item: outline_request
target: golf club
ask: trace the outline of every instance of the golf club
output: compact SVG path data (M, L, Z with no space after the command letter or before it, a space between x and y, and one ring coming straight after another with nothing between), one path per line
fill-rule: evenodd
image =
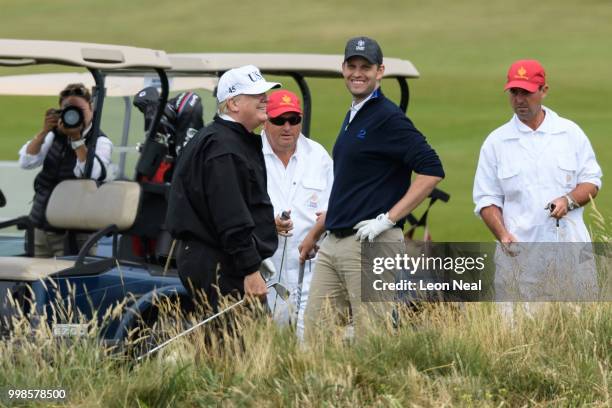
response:
M296 298L296 308L294 322L294 326L297 330L297 327L301 302L303 282L306 262L310 263L309 264L309 272L311 267L311 260L306 260L300 264L298 276L298 284Z
M556 241L559 242L559 237L560 221L557 217L556 222ZM549 210L550 214L551 213L555 210L556 206L556 205L552 203L548 203L546 207L545 206L545 210Z
M224 309L211 316L173 337L165 341L137 358L138 362L165 347L172 342L190 333L199 327L200 327L244 303L247 297L245 297ZM290 294L287 288L277 282L273 283L267 284L267 289L274 288L278 296L286 302L289 298Z
M281 256L281 261L280 265L278 278L277 281L279 282L281 281L283 268L286 254L287 243L288 237L291 235L284 235L284 239L283 250ZM285 221L290 219L290 213L287 211L283 211L281 214L280 219ZM278 296L278 292L276 296L275 297L272 312L273 317L275 312Z

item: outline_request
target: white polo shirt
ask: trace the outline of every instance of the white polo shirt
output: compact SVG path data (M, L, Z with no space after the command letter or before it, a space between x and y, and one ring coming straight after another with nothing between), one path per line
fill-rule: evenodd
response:
M295 152L291 158L286 168L278 157L274 153L268 141L264 131L262 131L263 154L265 159L267 175L267 188L276 216L285 210L291 209L291 217L294 226L291 237L287 238L285 257L283 262L281 282L291 289L297 288L299 268L299 254L298 247L311 228L315 225L317 212L326 211L333 181L333 163L331 157L322 145L300 134ZM313 268L306 267L302 290L302 295L300 305L300 319L305 307ZM281 261L283 249L285 245L285 238L279 236L279 246L272 258L277 271L281 271ZM276 300L277 306L277 314L279 308L286 310L282 300ZM269 304L272 309L275 299L274 290L269 298ZM284 313L283 319L288 315Z
M601 187L602 172L588 138L576 123L558 116L553 110L543 107L546 114L543 122L535 131L523 124L515 114L511 120L491 133L482 145L474 183L473 194L476 215L480 215L481 209L490 205L495 205L502 208L505 227L521 242L557 242L556 222L544 208L551 201L570 192L578 184L587 182ZM590 237L583 220L583 207L568 213L560 222L559 240L563 242L590 242Z

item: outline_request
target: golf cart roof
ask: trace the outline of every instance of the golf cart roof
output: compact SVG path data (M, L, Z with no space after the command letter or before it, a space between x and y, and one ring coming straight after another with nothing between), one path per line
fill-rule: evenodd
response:
M220 75L230 69L245 65L252 64L258 67L264 74L290 76L298 83L302 97L304 116L302 131L304 135L309 136L312 107L310 91L305 79L307 77L332 78L342 78L342 69L343 55L282 53L170 53L169 57L173 67L168 71L173 75ZM407 78L419 78L419 73L410 61L396 58L384 58L385 70L384 77L397 79L400 89L399 108L406 112L409 102L409 88L407 82Z
M119 69L152 68L166 69L170 67L170 63L164 51L136 47L61 41L20 40L11 39L0 39L0 66L21 66L50 63L55 64L78 66L94 69Z
M344 56L339 54L334 55L324 54L268 53L174 53L169 55L172 66L171 71L190 73L207 73L212 74L221 73L230 69L249 64L255 65L264 73L276 75L285 75L289 73L297 73L309 77L340 77L342 73L341 68ZM384 77L418 78L420 74L410 61L396 58L384 58L385 72Z
M90 73L71 72L69 73L53 73L18 75L0 76L0 95L31 96L57 96L68 83L82 83L90 89L95 85L94 79ZM106 96L115 97L132 96L147 86L154 85L153 81L158 78L116 75L111 72L106 72L105 86L106 90ZM176 77L169 80L170 91L181 91L193 89L205 89L213 92L218 79L210 77Z

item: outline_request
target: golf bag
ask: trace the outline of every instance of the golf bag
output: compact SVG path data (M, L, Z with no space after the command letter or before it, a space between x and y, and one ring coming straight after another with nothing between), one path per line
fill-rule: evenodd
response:
M148 178L148 181L162 183L171 181L173 166L183 147L204 125L203 120L203 107L200 96L193 92L185 91L168 100L155 133L155 139L158 145L161 146L159 154L163 154L164 156L152 177ZM144 115L145 123L145 131L149 129L158 107L159 93L155 87L147 87L135 95L133 103Z
M155 87L146 87L135 95L133 103L144 115L145 131L151 131L141 153L141 159L137 168L137 179L141 184L143 192L142 197L142 209L132 228L133 234L130 240L125 242L125 253L138 259L144 258L148 262L164 265L170 257L169 265L173 265L173 240L165 229L164 223L167 206L167 194L172 177L174 166L183 146L203 127L203 109L201 98L196 94L189 91L183 92L168 100L156 129L150 130L152 122L158 109L159 93Z

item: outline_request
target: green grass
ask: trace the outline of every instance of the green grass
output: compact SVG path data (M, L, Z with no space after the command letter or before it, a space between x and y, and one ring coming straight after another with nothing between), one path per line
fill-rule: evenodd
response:
M173 406L243 406L247 407L290 406L372 406L376 407L435 406L608 406L612 402L610 394L612 347L612 309L604 304L550 304L526 311L517 308L512 318L503 317L492 304L440 305L425 308L419 315L404 313L400 329L371 324L369 334L350 345L338 337L318 336L316 344L299 345L291 331L279 328L269 319L254 320L246 315L237 320L242 335L239 339L226 334L222 340L214 336L205 341L201 330L177 341L152 358L139 363L102 349L96 344L94 328L88 337L64 341L52 337L47 329L40 327L30 336L27 323L13 338L0 344L0 388L62 388L68 393L68 405L85 407L112 406L166 407Z
M448 205L436 205L431 216L433 239L451 241L491 240L491 235L472 212L471 189L480 145L489 132L509 119L511 111L502 88L507 67L515 58L539 58L547 69L551 90L546 102L552 109L580 124L589 136L605 175L612 171L612 139L607 136L612 117L612 87L608 79L612 56L609 51L609 39L612 34L612 4L606 1L591 0L580 2L547 0L535 3L529 1L495 2L476 0L458 2L442 1L314 1L295 3L276 1L245 3L187 0L171 6L164 2L110 0L103 2L85 1L23 2L3 5L0 37L88 41L125 44L163 49L171 52L216 51L252 51L341 53L348 37L360 34L372 35L381 43L385 55L410 59L420 71L422 77L411 82L412 96L409 115L439 153L445 166L448 178L439 186L453 195ZM27 98L4 98L0 99L0 160L15 160L17 148L39 127L40 116L48 104ZM350 100L341 80L317 80L311 82L314 105L312 135L330 150ZM597 200L600 209L606 213L612 206L612 194L605 184ZM395 83L382 84L388 94L397 95Z
M599 211L609 217L612 193L605 180L612 170L612 140L608 134L612 119L612 84L609 79L612 4L606 0L493 2L484 0L450 1L286 1L230 2L187 0L173 3L141 0L2 2L0 38L72 40L133 45L179 52L290 52L341 53L347 38L365 33L379 40L386 56L410 59L421 73L421 79L411 81L410 116L441 156L448 176L440 187L452 194L451 202L433 207L430 226L435 241L472 241L493 239L484 226L472 213L471 189L480 145L489 132L509 119L512 113L502 90L506 69L515 58L539 58L546 67L551 88L546 103L558 113L579 123L591 140L604 174L604 187L596 201ZM32 343L27 331L0 345L0 388L66 388L72 406L426 406L611 406L612 308L606 303L583 305L579 312L569 304L550 308L534 319L520 313L513 325L500 317L490 305L468 305L460 312L445 307L428 310L398 332L378 331L350 348L333 337L311 348L299 348L291 333L277 329L269 322L245 322L246 353L235 343L204 349L198 336L139 366L103 353L92 338L61 345L43 331ZM55 98L0 97L0 160L15 160L20 145L39 129L45 108L56 103ZM340 80L313 80L313 137L330 149L351 99ZM44 71L40 67L21 70L0 69L0 75ZM595 214L588 218L603 231L610 226ZM385 93L397 98L395 83L383 83ZM597 237L610 241L608 232Z

